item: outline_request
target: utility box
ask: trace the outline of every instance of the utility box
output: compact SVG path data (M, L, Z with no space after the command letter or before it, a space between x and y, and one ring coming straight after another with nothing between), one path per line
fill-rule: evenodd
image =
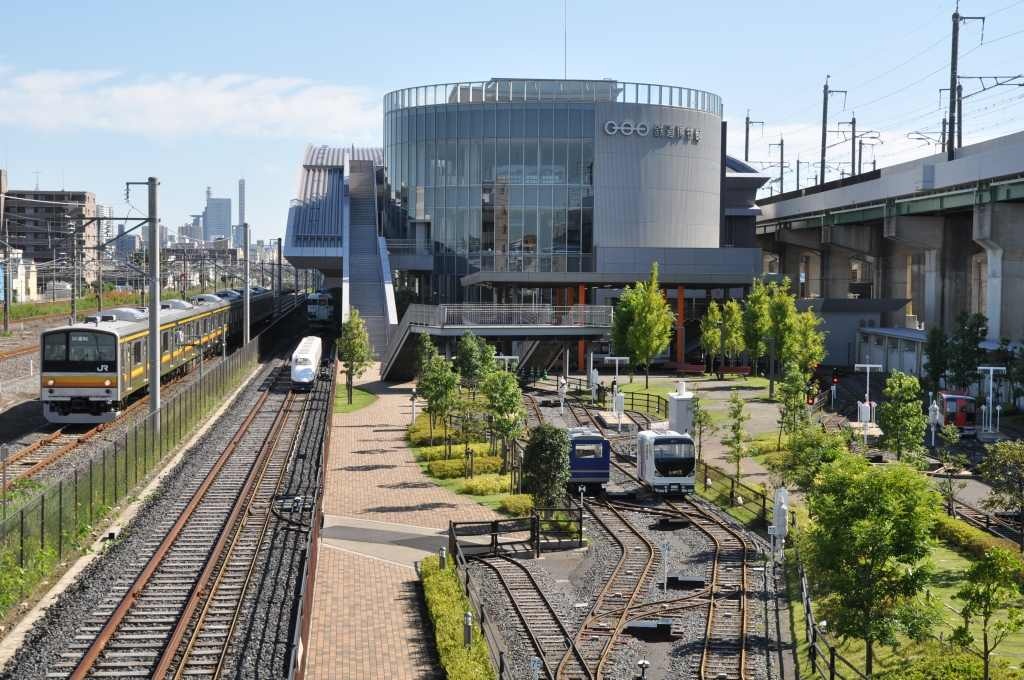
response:
M669 429L681 434L693 432L693 405L694 393L687 390L685 381L679 381L675 392L667 395L668 405Z

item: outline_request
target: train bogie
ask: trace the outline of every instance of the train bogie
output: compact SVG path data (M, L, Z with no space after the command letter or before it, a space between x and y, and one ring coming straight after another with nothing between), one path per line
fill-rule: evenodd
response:
M307 390L312 388L320 371L322 348L321 338L315 336L307 336L301 340L291 357L291 382L293 390Z
M688 433L680 434L674 431L658 431L644 430L637 435L637 460L638 472L641 480L657 492L669 494L690 494L694 492L696 465L695 447L692 438Z
M571 490L581 484L589 487L602 486L608 483L610 475L610 443L603 435L590 428L581 427L568 429L570 443L569 456L570 474L569 483Z

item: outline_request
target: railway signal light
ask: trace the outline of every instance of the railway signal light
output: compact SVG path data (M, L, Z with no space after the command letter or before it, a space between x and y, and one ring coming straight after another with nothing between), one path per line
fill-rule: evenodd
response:
M831 381L833 385L839 384L839 372L838 368L832 368L832 377Z

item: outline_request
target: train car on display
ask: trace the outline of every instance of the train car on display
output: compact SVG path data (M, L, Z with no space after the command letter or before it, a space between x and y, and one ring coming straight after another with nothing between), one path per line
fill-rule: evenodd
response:
M940 392L938 396L944 423L954 425L966 435L972 435L976 433L976 403L973 397L961 394Z
M320 338L316 336L307 336L302 339L292 355L291 360L291 382L293 390L307 390L312 389L319 374L322 351L322 343Z
M329 293L323 292L317 292L306 296L307 319L314 325L329 325L333 322L334 316L334 302L333 298Z
M681 434L670 430L660 431L644 430L637 434L637 465L640 478L657 492L669 494L690 494L694 492L696 459L693 438L687 433Z
M609 440L592 428L584 427L577 427L567 429L570 441L569 456L570 471L569 486L570 491L575 491L579 485L584 485L591 489L605 485L609 482L610 470L610 445Z

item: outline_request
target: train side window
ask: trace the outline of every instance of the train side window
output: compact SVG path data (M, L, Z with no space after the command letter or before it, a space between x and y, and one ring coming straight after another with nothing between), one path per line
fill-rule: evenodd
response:
M170 351L169 339L169 335L170 335L168 331L163 331L161 334L161 351L164 352Z
M132 364L142 364L142 341L135 341L132 345Z
M577 443L574 449L576 459L594 459L602 457L602 447L600 443Z
M67 333L52 333L44 336L44 342L43 361L66 361L67 349Z

